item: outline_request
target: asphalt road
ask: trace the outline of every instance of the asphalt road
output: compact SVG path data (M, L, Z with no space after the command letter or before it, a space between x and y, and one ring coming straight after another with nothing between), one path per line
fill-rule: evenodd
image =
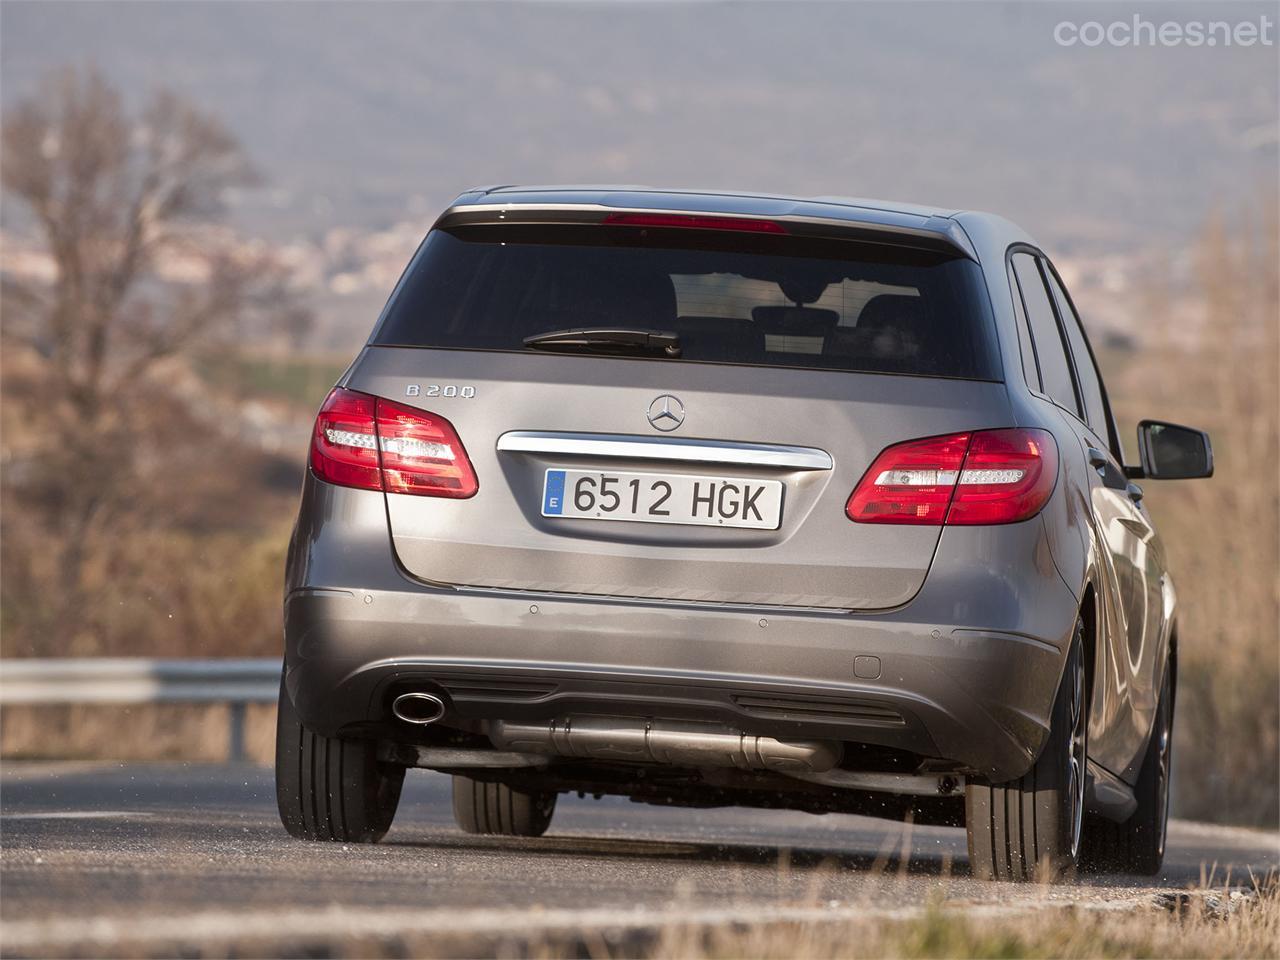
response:
M634 930L661 924L836 918L851 912L905 916L937 901L988 913L1072 904L1113 908L1151 901L1160 891L1280 868L1278 834L1174 822L1165 871L1159 878L1089 878L1052 888L983 883L968 877L963 832L845 816L731 809L707 811L656 808L611 798L600 801L562 797L551 832L539 840L472 837L453 826L446 777L411 770L395 827L380 845L305 844L287 837L277 822L270 769L251 765L6 764L0 782L0 949L1 953L217 952L239 942L269 953L322 953L345 938L410 935L475 944L536 937L549 931Z

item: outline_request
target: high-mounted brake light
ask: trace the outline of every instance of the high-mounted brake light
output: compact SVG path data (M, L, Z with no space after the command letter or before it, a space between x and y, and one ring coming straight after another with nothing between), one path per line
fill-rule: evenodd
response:
M906 442L889 447L878 456L850 496L845 511L854 522L930 525L978 525L1011 523L1031 518L1043 508L1054 488L1058 471L1057 450L1053 436L1044 430L1012 428L961 433Z
M783 225L771 220L748 218L679 214L615 213L606 216L602 222L607 225L620 225L654 227L668 227L757 233L784 234L790 233Z
M317 416L310 455L311 468L320 479L339 485L389 492L455 498L473 497L478 488L474 470L457 433L447 420L425 411L337 387L329 395Z

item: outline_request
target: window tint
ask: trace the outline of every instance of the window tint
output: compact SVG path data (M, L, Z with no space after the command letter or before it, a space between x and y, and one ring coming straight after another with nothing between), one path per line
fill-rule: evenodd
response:
M1033 390L1043 390L1025 314L1016 281L1010 276L1010 285L1017 328L1019 346L1025 378L1027 383Z
M1044 392L1059 405L1079 415L1069 364L1055 314L1034 257L1019 252L1012 259L1033 336Z
M996 380L1000 377L989 304L980 268L971 261L876 244L855 244L806 238L712 235L712 231L650 230L594 225L563 226L483 225L432 231L372 340L374 344L505 351L525 349L522 339L535 334L580 327L617 326L676 331L681 341L680 360L644 356L656 362L722 362Z
M1087 422L1099 438L1109 438L1107 410L1100 378L1087 344L1079 319L1072 308L1065 292L1052 271L1047 271L1047 278L1065 328L1073 357L1079 385L1084 402Z

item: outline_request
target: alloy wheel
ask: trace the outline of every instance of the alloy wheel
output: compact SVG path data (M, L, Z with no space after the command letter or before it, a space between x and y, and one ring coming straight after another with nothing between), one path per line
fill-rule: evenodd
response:
M1166 841L1169 797L1169 786L1171 759L1171 722L1168 690L1166 685L1160 708L1157 754L1157 799L1159 814L1157 825L1158 834L1157 843L1158 856L1163 856Z
M1067 787L1069 804L1068 813L1070 828L1070 852L1073 860L1079 856L1085 802L1087 750L1087 718L1085 706L1085 680L1082 658L1078 656L1072 660L1072 672L1070 708L1071 734Z

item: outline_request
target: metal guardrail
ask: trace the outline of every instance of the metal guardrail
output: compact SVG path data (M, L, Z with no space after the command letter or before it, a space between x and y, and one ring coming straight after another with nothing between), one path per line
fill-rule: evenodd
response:
M138 658L76 658L40 659L0 658L0 705L91 703L107 704L184 703L227 703L230 708L229 754L232 760L244 759L246 705L253 703L275 703L279 691L281 664L278 659L161 660Z

